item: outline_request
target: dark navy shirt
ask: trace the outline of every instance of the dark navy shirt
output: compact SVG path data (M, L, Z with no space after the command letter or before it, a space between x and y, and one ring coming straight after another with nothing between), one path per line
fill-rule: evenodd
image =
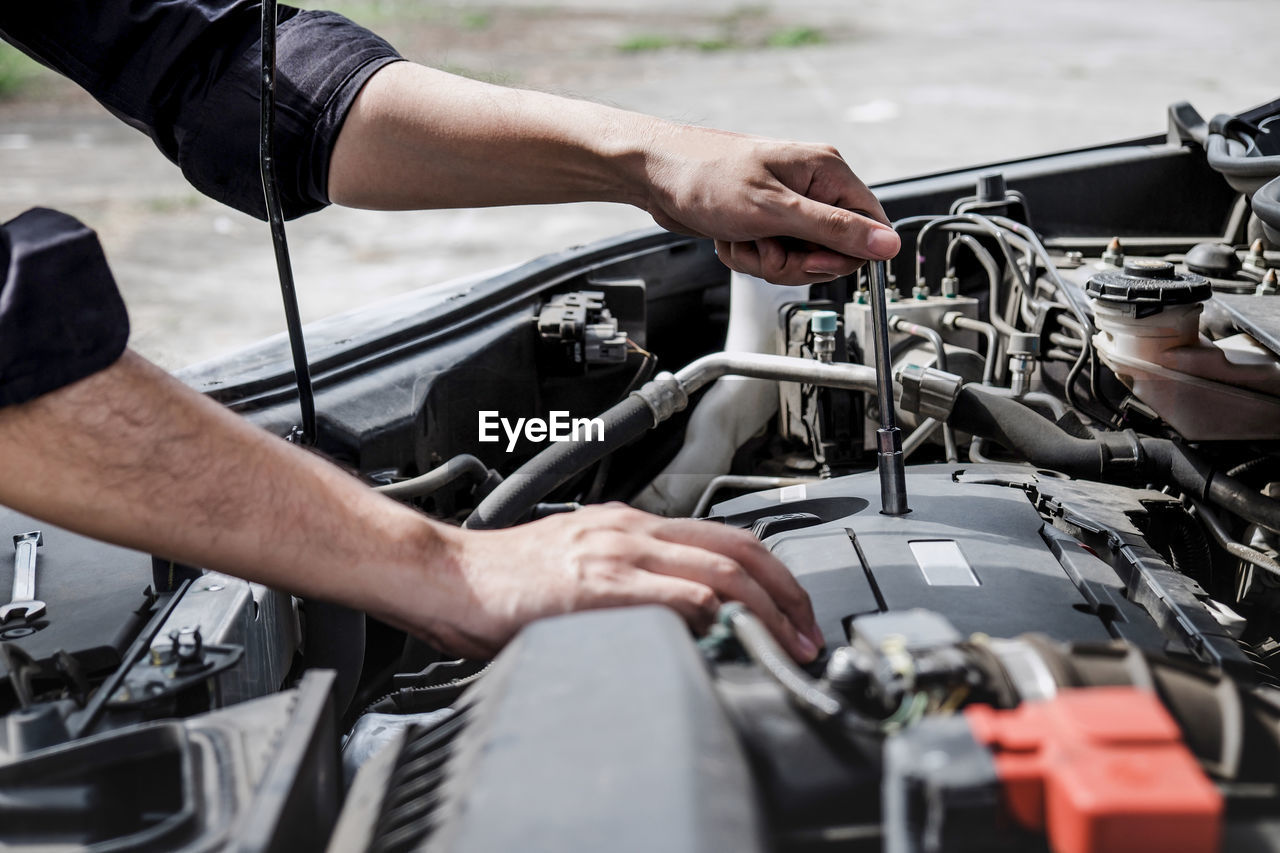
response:
M259 56L260 5L243 0L6 0L0 4L0 37L83 87L117 117L148 135L198 190L241 211L264 219L264 203L258 168ZM70 216L36 208L0 228L0 406L23 402L78 380L116 361L128 338L128 322L120 296L93 232ZM329 156L351 103L371 74L400 57L383 39L334 13L283 8L279 10L274 151L281 200L286 217L293 218L326 206Z

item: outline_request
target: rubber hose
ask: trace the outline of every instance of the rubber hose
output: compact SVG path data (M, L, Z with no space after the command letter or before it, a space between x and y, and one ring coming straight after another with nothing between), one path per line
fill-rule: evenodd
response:
M1210 466L1183 446L1167 440L1144 438L1141 444L1150 464L1150 473L1176 485L1200 500L1219 506L1251 523L1275 532L1280 532L1280 502L1264 495L1237 479L1226 474L1214 472Z
M374 489L389 497L402 500L430 495L458 479L464 477L471 479L477 485L485 483L493 473L480 459L470 454L459 454L443 464L419 476L403 481L376 487Z
M464 524L463 528L479 530L503 528L519 522L544 497L579 472L638 438L655 425L654 412L642 398L633 394L609 409L600 418L603 422L603 438L599 441L577 441L552 444L533 458L491 492L475 509Z
M1082 478L1098 479L1102 472L1103 458L1100 444L1095 440L1076 438L1017 400L988 394L966 386L959 392L948 423L961 431L993 439L1037 465Z
M962 431L994 439L1039 467L1053 469L1079 478L1100 480L1104 473L1105 460L1102 443L1093 439L1076 438L1016 400L994 396L966 387L958 395L949 423ZM1183 446L1166 439L1141 438L1142 466L1129 472L1176 486L1197 499L1217 505L1254 524L1280 532L1280 503L1250 488L1235 478L1214 472L1208 464Z

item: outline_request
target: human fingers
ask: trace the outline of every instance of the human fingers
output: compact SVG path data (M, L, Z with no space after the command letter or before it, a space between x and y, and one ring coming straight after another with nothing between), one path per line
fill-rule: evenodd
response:
M767 238L756 242L760 259L761 277L771 282L794 281L801 283L817 283L853 273L865 263L863 259L846 256L805 241L789 238Z
M681 578L706 586L722 601L739 601L761 619L792 657L801 662L809 662L817 656L818 648L782 611L769 594L740 563L724 554L685 544L646 537L646 542L637 542L634 561L636 566L651 573Z
M846 163L837 149L829 145L798 145L793 143L787 147L785 156L775 161L770 170L775 179L785 187L813 200L857 213L887 226L891 223L877 197Z
M811 249L790 247L787 242L773 238L764 238L758 240L734 242L720 240L716 242L717 255L725 265L733 269L779 285L795 286L824 283L855 271L865 262L860 259L851 258L820 248Z
M847 256L872 260L887 260L895 257L901 247L900 238L890 227L867 216L854 211L815 200L799 193L792 193L790 198L770 210L772 229L777 233L813 242L833 252Z
M640 511L618 501L576 513L585 521L589 512L593 530L623 532L637 539L627 542L608 536L609 552L616 555L629 554L627 559L638 565L633 555L648 554L654 541L689 547L698 554L689 554L700 571L730 579L729 593L741 593L745 588L743 578L765 594L768 604L779 610L792 626L803 633L815 648L824 644L808 595L787 567L748 531L710 522L687 519L670 519ZM726 601L726 587L708 583ZM763 618L767 608L762 607L755 612ZM750 606L751 602L740 597L736 599ZM688 577L687 573L676 571L677 576ZM705 577L694 577L701 582L706 582ZM641 565L652 572L655 568ZM660 556L670 556L670 552L664 552Z
M572 554L576 569L571 573L574 580L567 609L576 610L631 606L654 603L671 607L696 630L705 631L715 618L721 602L716 592L707 584L677 572L653 572L646 558L656 546L667 547L666 543L634 530L652 516L618 502L582 510L575 514L585 525L570 525L576 531L568 537L570 543L565 553Z
M653 528L652 535L665 540L697 547L727 556L737 562L765 591L791 622L817 646L822 646L824 639L818 626L809 596L788 568L748 531L708 522L678 519L665 519Z
M722 601L713 589L703 583L673 574L638 570L630 573L614 592L596 603L594 607L612 607L633 606L652 603L666 606L677 612L697 634L705 634L716 619Z

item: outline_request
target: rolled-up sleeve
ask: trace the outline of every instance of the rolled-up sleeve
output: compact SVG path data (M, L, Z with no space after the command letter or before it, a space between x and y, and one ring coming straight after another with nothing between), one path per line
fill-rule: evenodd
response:
M237 0L41 0L0 4L0 35L23 51L78 83L118 117L148 134L199 191L258 218L266 218L258 169L259 59L260 4ZM401 57L386 41L336 13L280 8L277 38L277 106L274 147L281 200L287 217L292 218L326 206L329 158L346 114L360 89L376 71Z
M95 233L73 217L52 210L36 208L0 226L0 364L0 407L23 403L88 376L113 364L125 349L129 333L128 315Z

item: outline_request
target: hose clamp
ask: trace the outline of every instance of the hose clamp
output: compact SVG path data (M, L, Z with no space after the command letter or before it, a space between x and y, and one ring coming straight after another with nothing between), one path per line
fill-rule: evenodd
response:
M1098 437L1101 456L1101 473L1114 472L1139 472L1146 461L1140 438L1133 429L1118 432L1101 433Z
M964 379L960 376L933 368L928 368L908 364L898 373L898 405L904 411L945 422L953 409Z
M657 374L654 378L632 393L631 396L639 397L650 409L653 415L655 427L687 407L688 397L680 381L670 372L664 371Z

